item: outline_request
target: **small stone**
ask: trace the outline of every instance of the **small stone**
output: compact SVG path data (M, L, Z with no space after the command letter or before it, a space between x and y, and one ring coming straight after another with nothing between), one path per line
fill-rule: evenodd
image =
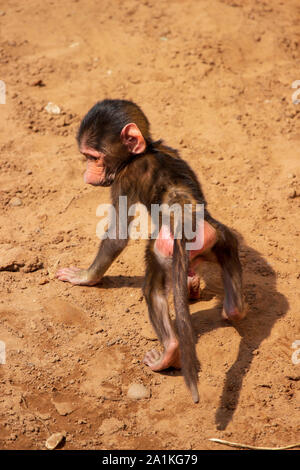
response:
M9 205L13 207L21 206L22 204L22 203L21 199L17 197L14 197L10 200Z
M143 385L134 383L129 386L127 393L127 397L133 399L137 400L146 398L150 398L151 395L150 390L149 390Z
M157 412L159 412L164 411L164 407L162 405L158 405L153 409Z
M116 418L111 418L107 419L104 419L100 427L99 428L99 433L100 435L105 434L113 434L125 428L125 424L123 422Z
M0 271L13 271L11 272L19 271L20 267L25 266L24 251L21 247L13 247L8 244L2 244L0 247Z
M49 359L50 364L51 363L52 363L60 362L60 360L59 356L55 356ZM35 301L34 299L33 301Z
M293 199L300 196L300 193L296 193L298 192L294 189L292 189L288 194L288 198L291 199Z
M0 16L5 16L6 12L1 10L0 11Z
M43 268L43 264L39 259L37 256L32 256L31 254L31 258L27 260L26 259L26 264L23 270L26 273L31 273Z
M107 342L107 346L109 347L114 345L115 344L120 342L121 340L121 338L119 337L114 339L113 339Z
M96 334L102 333L104 331L103 328L100 328L96 330L95 333Z
M49 280L47 278L43 278L39 281L39 285L44 285L48 283L49 283Z
M46 86L42 79L37 79L33 81L30 83L30 87L31 86L43 87Z
M36 417L37 415L41 420L45 421L43 420L49 420L51 417L51 415L46 413L36 413Z
M60 416L65 416L72 413L74 410L74 408L71 403L67 402L62 402L60 403L52 401L52 402Z
M53 450L60 444L64 441L66 436L64 432L62 433L55 433L50 436L47 440L45 444L46 448L50 450Z
M120 401L121 399L122 392L120 387L112 385L113 384L101 384L98 390L98 394L97 395L105 400L112 401Z
M33 330L36 330L37 328L37 327L36 323L32 320L31 319L29 326L30 324L30 328Z
M49 102L44 109L50 114L60 114L61 112L60 108L58 108L60 107L51 102Z

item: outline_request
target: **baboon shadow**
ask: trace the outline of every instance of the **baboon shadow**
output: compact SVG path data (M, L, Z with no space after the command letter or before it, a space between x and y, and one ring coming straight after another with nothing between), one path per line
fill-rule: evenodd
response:
M243 267L243 278L245 299L248 306L248 312L246 318L237 323L231 323L221 318L222 300L219 306L205 311L201 310L192 315L192 321L197 337L221 327L235 328L241 338L237 358L226 374L220 402L216 414L217 429L224 430L230 422L237 407L243 380L251 365L255 352L259 347L262 341L268 337L277 319L285 315L289 306L288 302L284 295L278 292L276 286L276 273L270 265L259 252L248 246L244 243L241 235L235 231L240 241L240 256ZM99 288L106 289L126 287L143 288L144 276L120 276L105 276L99 284ZM205 289L202 296L206 300L215 296L211 290ZM169 375L171 369L160 372L164 374ZM173 375L182 374L178 371L172 370ZM216 281L212 279L212 284Z
M142 288L143 286L144 280L144 276L128 276L120 275L116 276L106 275L96 287L103 289L122 288L127 287L138 288Z
M267 261L254 249L244 244L241 235L235 232L240 240L240 256L243 267L243 275L245 299L248 306L248 312L246 318L234 324L222 319L221 314L222 306L208 310L196 312L192 316L192 321L198 337L221 326L228 325L229 328L235 328L241 338L237 358L226 374L222 393L216 415L217 429L224 430L232 418L238 403L243 380L251 365L255 352L259 347L262 341L269 336L273 326L278 318L286 314L289 306L287 298L276 290L276 273Z

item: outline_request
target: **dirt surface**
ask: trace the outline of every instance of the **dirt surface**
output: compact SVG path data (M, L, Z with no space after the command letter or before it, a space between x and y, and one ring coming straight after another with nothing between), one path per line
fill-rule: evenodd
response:
M0 446L4 449L43 449L49 434L66 431L65 449L223 449L207 439L214 437L256 445L277 446L299 442L300 365L292 363L293 342L300 339L299 313L300 309L299 223L300 193L300 105L292 103L292 83L300 77L299 0L278 1L232 0L217 1L177 0L118 1L114 0L0 1L0 79L6 82L6 104L0 104L0 207L0 340L6 344L6 364L0 364ZM89 266L98 248L96 207L109 200L109 189L84 186L82 177L85 165L76 148L75 135L79 120L96 101L107 97L133 99L142 107L152 123L152 135L179 149L200 179L212 215L234 229L240 238L246 296L249 306L248 317L235 327L221 319L217 297L203 294L203 300L191 304L191 315L198 336L197 351L201 364L199 379L200 403L194 406L179 372L154 373L141 363L145 351L158 345L148 321L146 305L141 291L145 242L132 240L98 287L74 287L53 278L59 266ZM151 397L137 400L127 398L127 390L132 383L144 384ZM61 107L60 115L50 114L44 109L49 101Z

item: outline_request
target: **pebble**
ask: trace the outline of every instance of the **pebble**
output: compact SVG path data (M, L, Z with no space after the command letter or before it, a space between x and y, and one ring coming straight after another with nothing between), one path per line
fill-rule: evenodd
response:
M52 401L52 402L60 416L65 416L72 413L74 410L74 408L71 403L66 402L62 402L60 403Z
M107 342L107 346L109 347L114 345L115 344L120 342L121 338L119 337L115 339L113 339Z
M50 450L54 450L60 443L62 443L66 436L65 433L54 433L48 438L45 444L46 448Z
M121 421L119 419L112 417L114 418L104 419L100 427L99 428L99 433L100 435L105 434L112 434L117 432L125 428L125 424Z
M153 409L157 412L159 412L164 411L164 407L160 405L158 405Z
M288 194L288 198L291 199L293 199L300 196L300 194L294 189L292 189Z
M130 385L127 392L127 397L133 399L137 400L146 398L150 398L151 394L149 389L147 389L144 385L135 383L134 383Z
M95 332L95 334L98 334L103 332L104 331L103 328L99 328L101 329L97 329Z
M42 87L46 86L42 79L36 79L30 83L30 86L41 87Z
M17 197L13 197L10 201L10 203L9 201L10 206L14 207L21 206L22 204L22 203L21 199Z
M120 401L121 399L122 392L120 387L115 386L111 385L100 385L99 389L98 390L98 395L99 397L105 399L103 400L116 401Z
M61 112L60 107L55 104L51 102L49 102L44 109L50 114L60 114Z
M49 420L51 417L51 415L46 413L36 413L37 416L42 420Z
M24 250L20 247L13 247L8 244L0 244L0 271L6 271L4 270L13 271L17 271L25 265L24 254Z

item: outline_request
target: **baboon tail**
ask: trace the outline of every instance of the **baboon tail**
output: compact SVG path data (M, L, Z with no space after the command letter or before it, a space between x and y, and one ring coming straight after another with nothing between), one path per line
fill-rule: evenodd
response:
M196 404L199 400L198 387L197 387L199 367L199 362L197 358L195 344L195 337L191 321L189 309L187 280L188 274L188 265L189 261L186 246L186 241L184 237L181 239L174 239L173 264L173 286L174 302L176 317L176 324L179 337L180 352L183 375L188 388L191 392L193 400Z

